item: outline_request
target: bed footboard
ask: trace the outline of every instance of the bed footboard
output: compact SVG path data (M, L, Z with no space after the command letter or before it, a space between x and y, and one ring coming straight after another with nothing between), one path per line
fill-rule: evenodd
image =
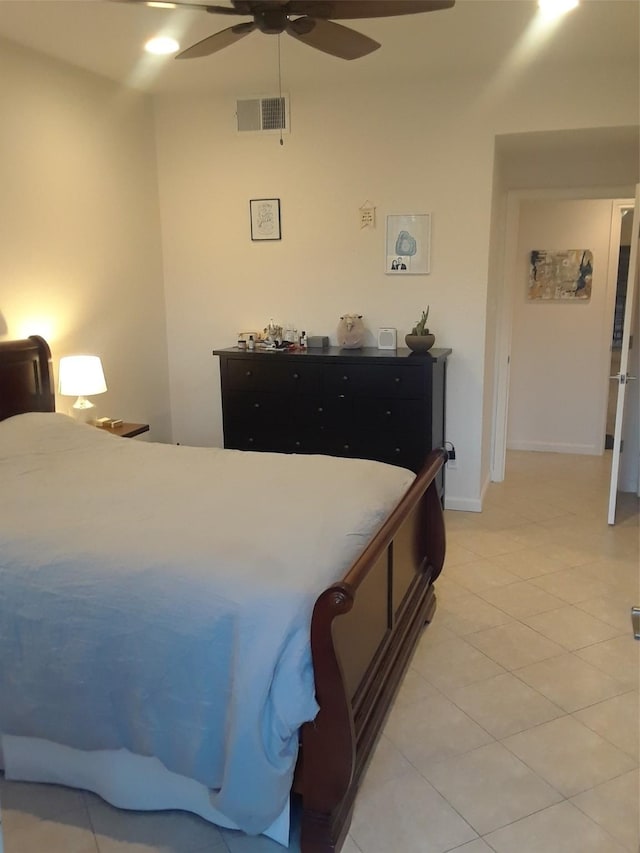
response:
M348 831L356 793L398 687L426 622L431 621L436 605L433 583L444 565L445 535L442 508L435 479L447 456L444 450L434 450L409 490L343 580L326 589L316 602L311 625L311 642L319 713L314 721L303 726L300 759L294 789L301 793L303 801L301 846L303 853L328 853L339 850Z

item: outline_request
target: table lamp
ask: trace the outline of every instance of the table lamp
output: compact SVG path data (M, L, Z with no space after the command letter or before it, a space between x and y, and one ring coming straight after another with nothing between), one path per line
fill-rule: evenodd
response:
M66 396L78 396L72 407L75 419L88 423L94 420L94 413L95 405L85 397L107 392L107 387L101 361L98 356L82 355L64 357L60 358L59 371L59 394Z

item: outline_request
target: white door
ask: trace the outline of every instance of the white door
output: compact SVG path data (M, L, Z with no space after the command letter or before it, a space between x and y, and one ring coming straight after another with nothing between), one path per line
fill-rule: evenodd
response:
M633 409L636 414L640 404L637 378L638 374L630 372L630 366L637 363L640 341L638 337L636 303L638 268L638 246L640 238L640 183L636 187L636 194L633 218L630 254L621 355L620 372L614 377L618 384L618 390L612 459L608 519L610 525L615 524L617 496L621 462L621 453L626 451L624 465L638 465L638 450L637 441L622 445L626 409ZM632 336L635 340L632 360L630 360L630 347ZM630 453L634 458L630 459Z

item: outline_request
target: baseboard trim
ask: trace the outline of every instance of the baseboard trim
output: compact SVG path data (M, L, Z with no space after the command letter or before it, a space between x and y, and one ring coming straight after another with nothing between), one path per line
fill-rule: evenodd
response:
M445 510L451 510L473 512L482 512L482 503L481 499L460 498L445 496L445 502L444 506Z
M509 441L507 444L507 450L518 450L538 452L548 452L581 455L602 455L604 449L598 448L594 445L561 443L555 442L538 442L526 441Z

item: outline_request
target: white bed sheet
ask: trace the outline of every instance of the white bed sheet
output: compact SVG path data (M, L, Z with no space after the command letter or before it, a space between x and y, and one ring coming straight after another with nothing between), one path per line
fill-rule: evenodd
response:
M37 738L0 735L0 770L4 769L6 778L15 781L47 783L91 791L118 808L140 811L180 810L193 813L224 828L239 830L237 825L212 806L209 788L194 780L171 772L156 758L137 755L125 749L111 750L81 750ZM290 833L290 804L288 799L281 813L262 833L285 847L289 847Z
M0 422L0 732L6 736L37 738L85 751L125 749L135 755L158 759L169 772L197 781L208 789L210 804L235 825L251 834L265 831L285 810L296 760L298 727L317 714L308 633L313 602L322 589L339 578L415 477L410 471L374 462L184 447L122 440L61 415L31 413Z

